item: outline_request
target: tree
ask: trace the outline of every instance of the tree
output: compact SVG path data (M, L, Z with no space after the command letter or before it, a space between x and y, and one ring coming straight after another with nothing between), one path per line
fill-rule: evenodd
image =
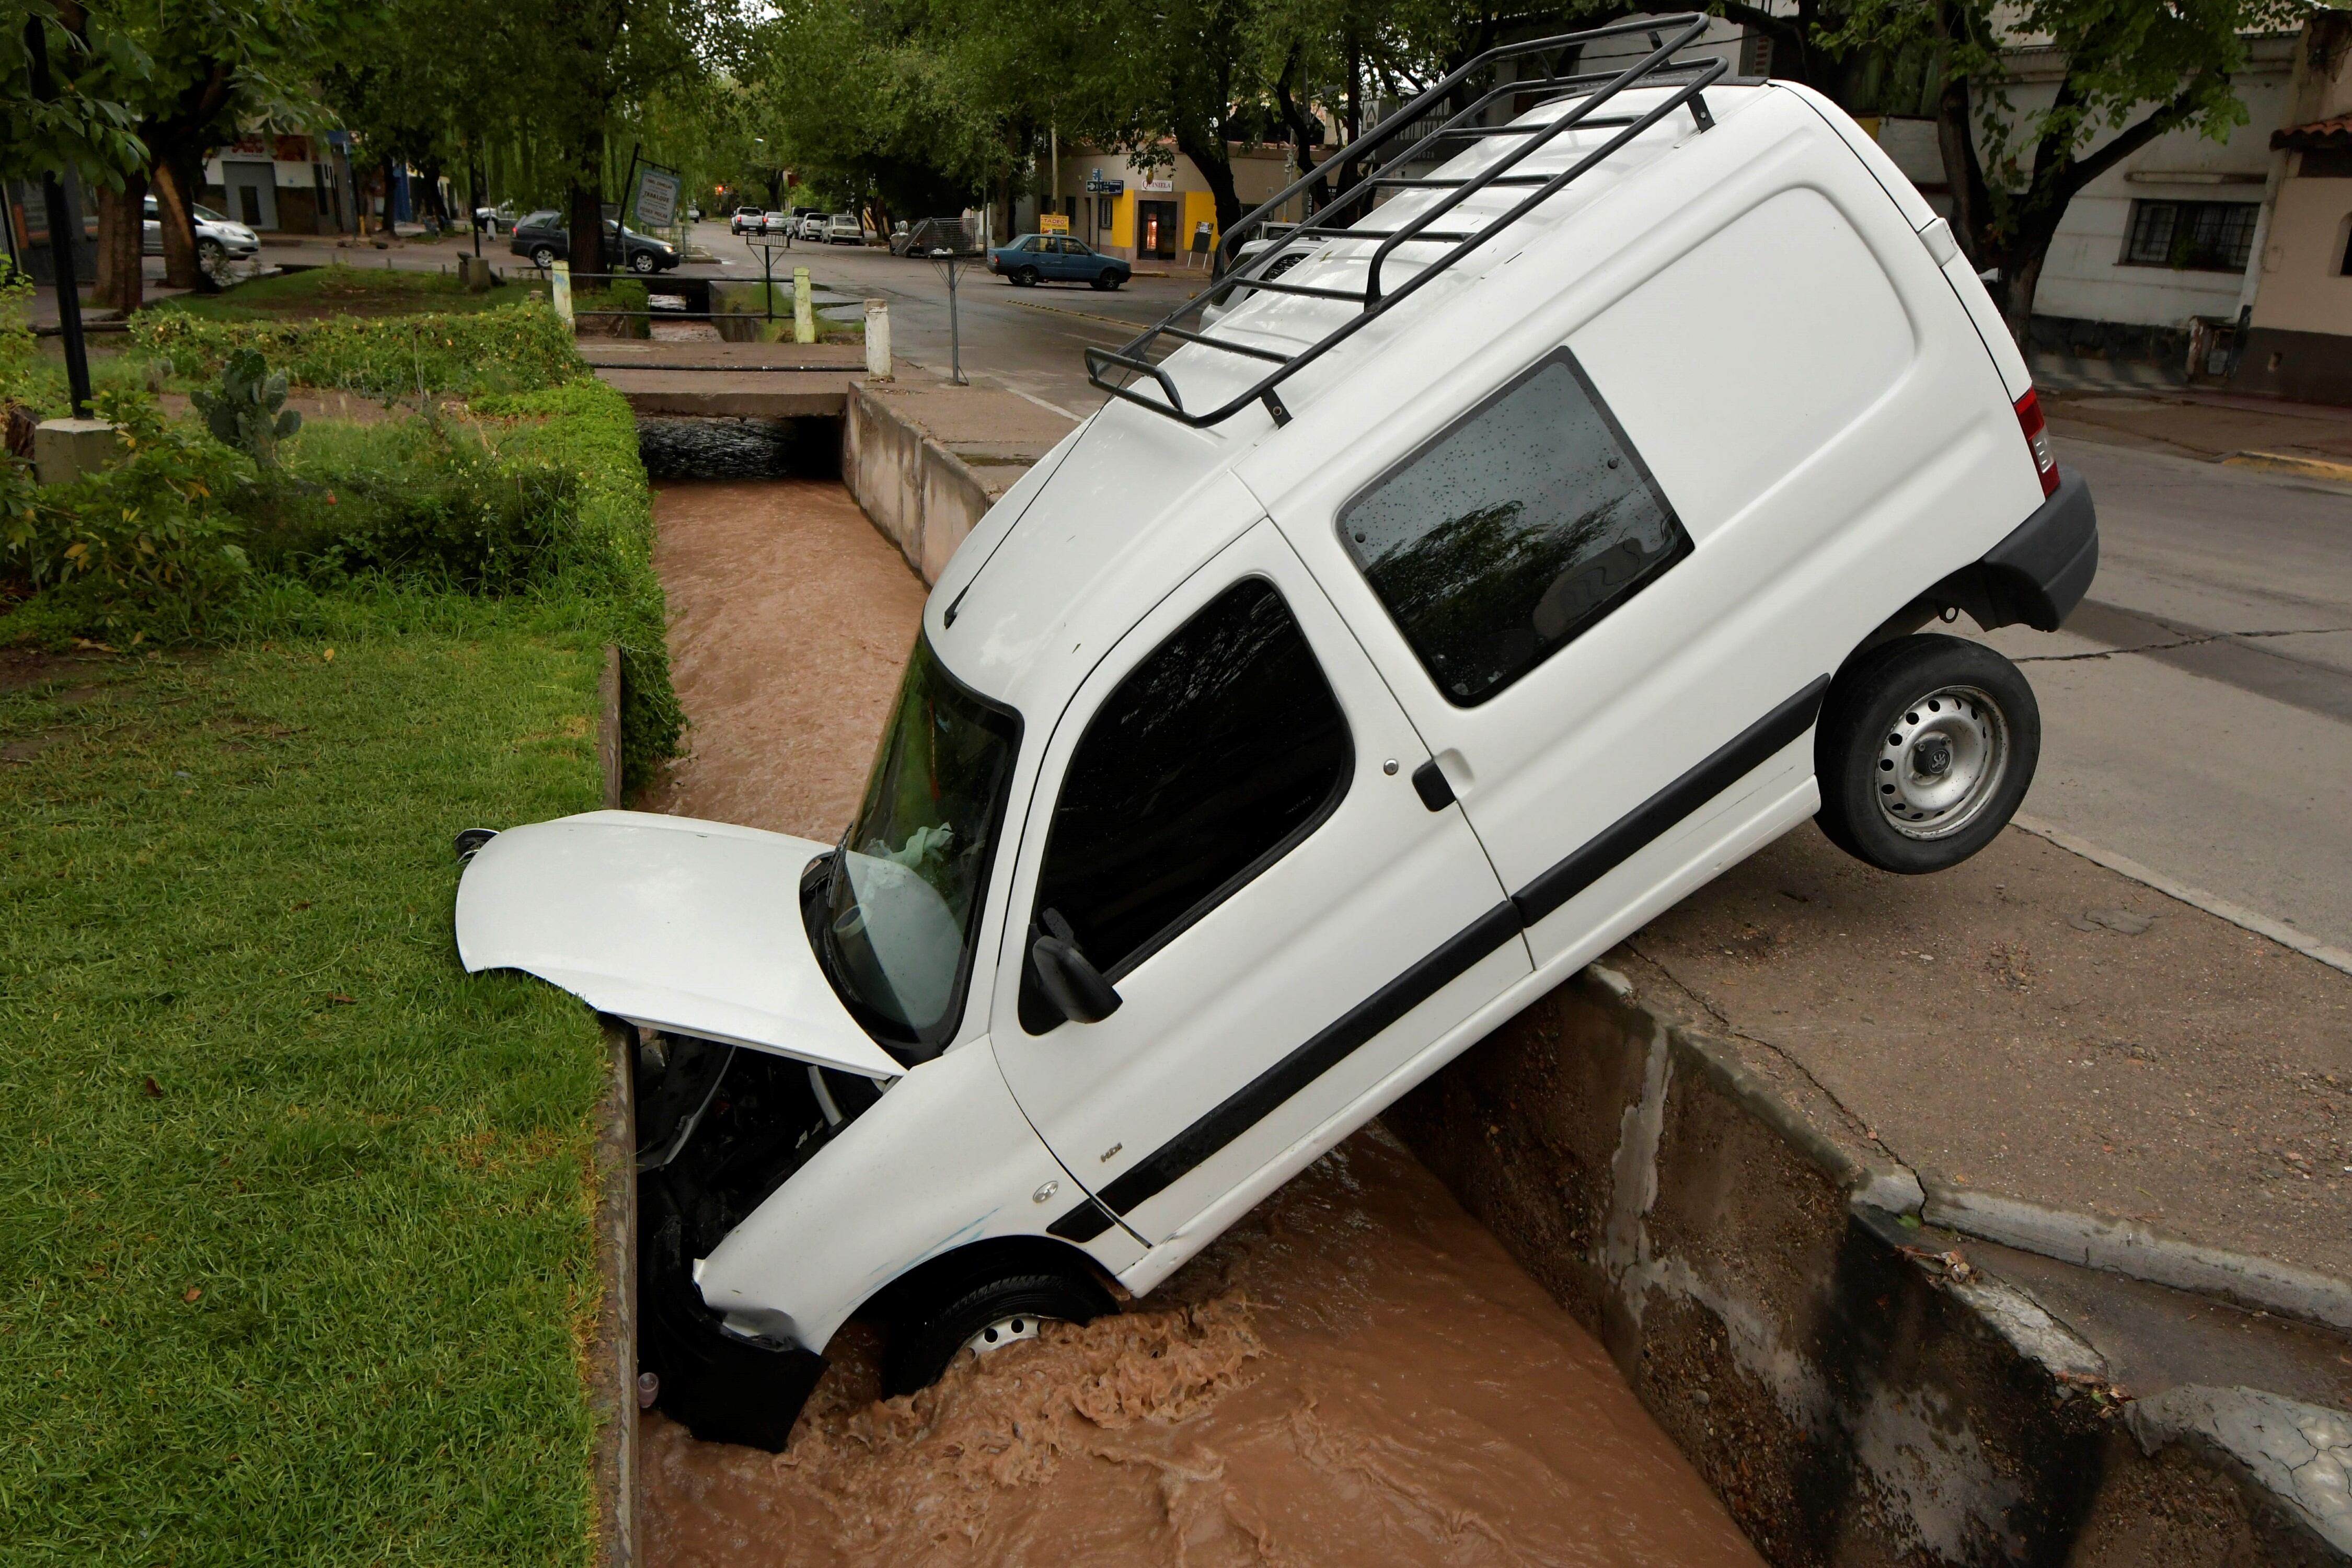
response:
M2293 26L2311 7L2303 0L1853 0L1849 19L1822 40L1834 49L1929 44L1942 54L1945 72L1935 111L1952 197L1951 226L1964 254L1978 269L1997 269L1996 298L2013 337L2024 343L2047 251L2073 198L2093 181L2157 138L2180 129L2220 140L2248 119L2232 80L2246 57L2248 33ZM2028 44L2046 46L2064 63L2049 104L2021 109L2013 101L2008 50Z
M116 304L107 291L110 260L120 267L103 217L109 205L142 204L147 148L135 131L136 114L124 99L136 91L152 68L145 54L109 15L93 16L79 4L53 5L47 0L12 0L0 9L0 179L42 180L71 172L100 193L101 214L98 301ZM9 221L0 200L0 222Z

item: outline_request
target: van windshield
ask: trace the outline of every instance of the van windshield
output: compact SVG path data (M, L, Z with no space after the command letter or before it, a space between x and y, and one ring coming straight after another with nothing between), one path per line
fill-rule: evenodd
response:
M915 1060L934 1056L952 1035L959 1020L994 840L1003 819L1020 731L1019 718L965 689L940 664L925 637L914 649L860 809L833 860L819 940L834 984L869 1031L913 1047Z

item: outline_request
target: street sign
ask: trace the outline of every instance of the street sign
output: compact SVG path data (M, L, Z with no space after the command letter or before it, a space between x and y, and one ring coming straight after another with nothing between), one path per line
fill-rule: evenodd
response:
M649 227L667 227L675 222L681 183L678 175L669 171L648 167L642 174L638 186L636 212L639 222Z
M1096 175L1088 178L1084 188L1087 194L1117 196L1125 194L1125 180L1108 180Z
M1070 226L1069 219L1065 214L1041 214L1039 220L1039 232L1045 234L1068 234Z

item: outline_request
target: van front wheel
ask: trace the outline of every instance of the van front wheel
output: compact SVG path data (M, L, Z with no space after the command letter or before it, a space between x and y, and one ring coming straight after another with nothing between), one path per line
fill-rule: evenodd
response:
M1816 820L1833 843L1872 866L1900 874L1922 874L1958 865L1990 843L2009 822L2025 795L2038 761L2041 721L2032 689L2014 664L1984 645L1938 634L1897 638L1856 657L1833 680L1816 727L1816 772L1822 802Z
M1042 1322L1086 1322L1116 1309L1107 1293L1090 1279L1078 1272L1033 1269L962 1284L927 1302L916 1304L892 1322L884 1371L885 1394L890 1395L911 1394L937 1381L967 1350L981 1355L1019 1340L1034 1338Z

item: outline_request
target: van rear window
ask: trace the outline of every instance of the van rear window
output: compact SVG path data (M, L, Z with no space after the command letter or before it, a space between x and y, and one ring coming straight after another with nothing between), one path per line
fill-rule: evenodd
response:
M1341 510L1341 539L1444 695L1458 706L1486 701L1578 636L1687 552L1689 536L1571 355L1562 349L1417 452Z

